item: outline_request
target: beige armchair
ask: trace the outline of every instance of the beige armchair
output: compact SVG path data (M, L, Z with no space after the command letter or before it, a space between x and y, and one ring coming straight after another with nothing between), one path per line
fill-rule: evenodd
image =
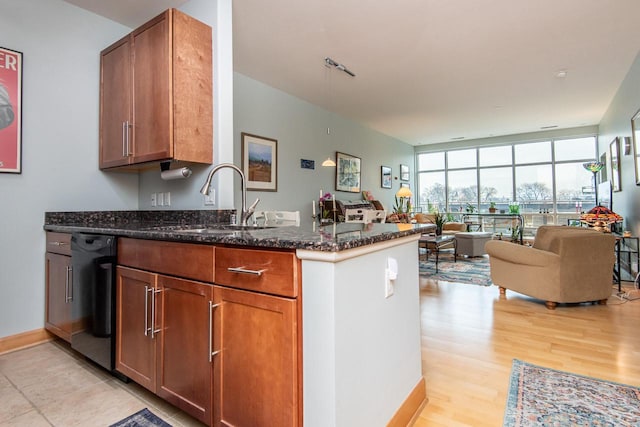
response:
M562 226L542 226L538 228L532 248L504 241L493 240L486 243L485 248L490 258L491 279L495 285L499 286L501 294L505 294L507 289L545 301L547 309L555 309L557 303L597 302L604 305L612 292L612 277L615 258L615 236L587 229Z

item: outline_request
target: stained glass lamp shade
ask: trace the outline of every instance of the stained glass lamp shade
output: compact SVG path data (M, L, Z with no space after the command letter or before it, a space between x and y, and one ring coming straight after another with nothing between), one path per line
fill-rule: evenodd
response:
M594 189L595 201L595 205L598 206L598 200L597 185L596 174L604 167L604 163L598 161L595 161L591 162L583 163L583 167L587 170L593 173Z

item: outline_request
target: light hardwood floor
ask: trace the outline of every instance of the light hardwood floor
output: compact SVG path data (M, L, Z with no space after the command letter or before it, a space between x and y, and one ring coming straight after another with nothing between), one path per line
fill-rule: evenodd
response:
M561 305L554 311L546 309L543 302L508 291L506 297L501 298L497 286L485 287L443 282L439 283L421 278L422 365L429 401L414 425L418 427L427 426L454 426L493 427L502 425L512 361L515 358L546 367L636 386L640 386L640 300L624 302L613 295L606 306L590 305ZM640 298L639 292L627 287L634 298Z

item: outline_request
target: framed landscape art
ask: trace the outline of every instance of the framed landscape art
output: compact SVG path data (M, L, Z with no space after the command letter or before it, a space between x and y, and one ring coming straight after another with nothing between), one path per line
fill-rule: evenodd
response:
M381 186L382 188L391 189L392 187L392 172L391 167L383 166L381 166Z
M241 133L242 139L242 168L247 181L247 190L266 191L277 191L277 140L249 134L247 133Z

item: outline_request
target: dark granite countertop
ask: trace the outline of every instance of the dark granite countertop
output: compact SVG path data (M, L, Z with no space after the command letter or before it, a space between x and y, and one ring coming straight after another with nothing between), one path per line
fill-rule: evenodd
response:
M341 223L322 226L312 224L306 227L283 227L245 230L217 229L194 233L193 229L225 224L229 223L231 211L95 211L93 212L45 212L44 230L70 233L75 232L93 233L154 240L176 241L209 244L218 244L287 249L300 249L330 252L336 252L390 240L414 234L424 233L425 229L434 226L414 224L395 224L391 223L379 224Z

